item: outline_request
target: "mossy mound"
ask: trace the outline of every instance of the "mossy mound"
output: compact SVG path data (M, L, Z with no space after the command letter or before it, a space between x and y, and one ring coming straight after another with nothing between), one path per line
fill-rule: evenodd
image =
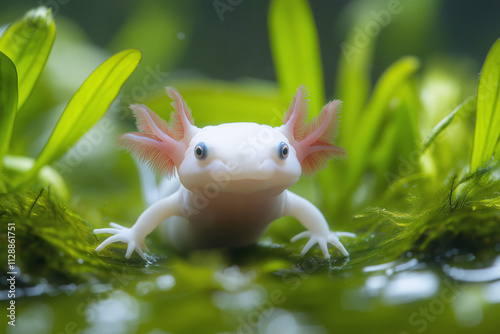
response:
M61 284L86 282L93 279L106 280L110 269L117 268L124 264L123 255L113 253L111 250L104 250L99 257L95 251L98 240L90 225L80 217L65 208L53 198L47 190L42 189L37 192L31 190L15 193L6 193L0 194L0 225L4 226L0 233L0 242L3 254L7 254L7 227L9 223L15 227L16 261L16 266L21 269L21 284L31 285L36 284L42 278L51 283ZM7 263L2 263L2 271L11 271L6 268ZM132 260L126 262L133 265L139 263Z

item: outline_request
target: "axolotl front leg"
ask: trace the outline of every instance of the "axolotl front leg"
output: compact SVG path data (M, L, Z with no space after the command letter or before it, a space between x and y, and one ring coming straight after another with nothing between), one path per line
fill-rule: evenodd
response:
M341 242L338 237L341 236L356 237L354 233L344 232L336 232L330 231L329 226L320 210L310 202L304 198L297 195L292 192L287 190L284 194L284 208L283 215L296 218L307 230L297 235L291 239L292 243L300 239L309 237L310 238L303 249L300 255L304 255L310 248L316 244L318 244L325 258L329 260L330 256L328 250L328 244L332 244L342 252L344 256L349 256L349 254Z
M94 234L114 234L99 245L95 250L98 252L110 244L116 242L123 242L127 244L127 251L125 257L129 260L134 250L145 260L147 261L143 251L150 252L145 244L145 237L149 234L165 219L172 216L179 216L181 213L179 209L179 204L180 192L178 191L173 194L163 199L156 202L146 209L139 217L136 222L130 229L114 223L110 223L111 228L94 229Z
M123 242L127 244L127 251L125 257L129 259L134 250L146 261L144 251L149 252L145 244L145 237L150 233L163 221L167 218L174 216L182 216L180 202L182 195L180 190L168 197L156 202L145 210L139 217L136 222L131 228L127 228L114 223L109 224L113 227L93 230L97 234L107 233L114 234L95 249L99 251L112 243L117 242ZM325 258L329 260L328 244L331 244L340 250L345 257L350 255L337 237L344 236L354 237L356 234L345 232L332 232L320 210L307 200L297 195L290 191L286 190L283 194L283 208L282 215L296 218L307 230L299 234L291 239L292 242L306 237L310 238L301 253L303 256L313 245L318 244Z

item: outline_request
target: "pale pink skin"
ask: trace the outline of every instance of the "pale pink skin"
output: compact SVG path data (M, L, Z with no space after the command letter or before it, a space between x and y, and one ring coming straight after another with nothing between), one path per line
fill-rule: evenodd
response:
M345 154L342 148L332 145L336 135L339 101L334 101L326 105L316 120L306 124L307 106L304 102L305 92L301 85L284 118L284 125L275 128L254 123L230 123L200 128L194 127L188 107L174 88L166 88L173 100L176 113L168 125L145 106L133 106L141 132L123 135L121 143L133 153L148 162L156 170L179 178L180 184L177 190L167 196L153 202L139 217L130 229L111 222L112 227L93 230L96 234L107 233L114 234L95 249L99 251L113 242L126 242L128 246L125 257L129 259L134 250L146 261L144 251L148 251L144 240L164 220L165 234L169 242L179 249L222 247L240 247L256 243L272 221L283 216L294 216L307 230L292 238L292 242L305 237L310 237L301 254L305 254L313 245L318 244L325 258L329 258L328 243L336 247L346 256L350 255L339 240L339 236L355 236L351 233L331 231L322 213L309 201L291 192L287 189L298 181L302 172L311 174L323 167L328 159Z

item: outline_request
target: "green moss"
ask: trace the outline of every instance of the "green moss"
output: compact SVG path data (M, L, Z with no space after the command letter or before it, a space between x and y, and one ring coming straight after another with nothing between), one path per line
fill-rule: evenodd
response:
M114 253L109 250L103 251L100 258L94 250L98 240L89 224L80 217L65 208L52 197L47 190L42 189L37 192L30 190L18 193L6 193L0 194L0 223L3 227L0 232L1 250L3 254L7 254L7 226L10 222L15 224L16 264L21 270L24 283L30 285L35 284L42 278L53 284L80 283L95 279L109 280L109 270L116 269L124 264L123 255ZM132 261L126 261L131 266L140 263ZM2 267L7 263L1 263Z
M378 206L365 209L353 219L361 238L365 240L365 245L360 244L359 238L354 247L360 251L382 247L386 257L392 259L403 257L409 252L419 254L419 258L431 263L446 258L455 253L471 253L484 259L493 259L497 255L494 249L500 242L500 181L497 177L499 166L491 166L475 173L459 178L455 176L450 178L441 190L435 190L433 194L421 192L426 188L425 179L418 179L407 182L401 182L391 195L383 199Z

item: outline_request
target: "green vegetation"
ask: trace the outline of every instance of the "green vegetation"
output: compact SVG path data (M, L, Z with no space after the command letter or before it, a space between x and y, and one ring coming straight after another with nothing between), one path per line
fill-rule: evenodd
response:
M227 81L177 73L176 62L184 53L194 25L193 12L175 2L167 3L169 10L155 2L142 2L108 45L115 55L104 55L64 18L57 18L58 35L51 11L43 7L29 11L22 19L13 22L0 37L0 227L0 254L8 254L8 226L15 226L16 260L16 329L5 324L8 333L109 333L193 333L197 332L282 333L368 332L372 333L471 332L496 333L500 306L499 269L500 243L500 169L498 141L500 136L500 39L494 42L485 59L479 79L473 75L481 68L450 56L437 60L411 56L386 57L387 69L374 71L378 44L391 29L360 40L360 31L376 21L372 12L391 11L383 1L355 1L350 5L335 78L324 71L320 49L321 43L310 2L303 0L272 0L268 13L269 41L277 82L254 79ZM298 85L309 87L312 118L330 98L344 101L338 143L347 149L348 159L334 162L313 178L303 179L291 189L316 203L335 230L356 232L357 238L342 240L352 256L347 260L334 250L331 261L326 261L316 247L304 257L299 256L303 243L290 243L289 238L303 230L293 219L283 218L273 224L257 245L236 250L218 249L179 254L167 248L155 233L147 239L152 263L145 264L136 254L126 261L124 244L113 244L98 254L94 251L100 239L91 231L114 221L129 227L143 210L136 168L130 156L116 149L115 136L134 127L126 104L143 102L167 120L171 106L162 86L176 86L191 108L198 126L245 120L277 126ZM396 40L398 46L425 45L424 33L438 6L436 1L405 2L403 11L394 11L390 25L397 30L404 22L423 34L410 41ZM57 72L79 67L96 68L82 84ZM58 41L84 55L77 62L63 57L56 46ZM11 270L2 259L2 285ZM330 82L335 82L334 92L325 91ZM50 64L52 44L56 66ZM244 8L232 7L224 16ZM164 32L165 38L159 41L156 31Z
M498 82L500 75L500 40L497 40L492 47L484 64L479 82L477 101L477 118L474 139L474 143L471 161L471 170L473 171L482 166L491 159L495 152L500 134L500 105L499 101L500 95L500 88Z
M43 150L27 172L16 168L16 164L6 165L4 158L8 150L17 111L21 109L32 91L48 58L55 36L55 25L50 11L43 6L27 13L25 17L11 25L4 33L0 39L0 57L2 64L2 81L1 92L2 100L0 126L2 130L2 147L0 151L0 158L5 168L13 167L14 171L22 174L9 178L4 176L2 182L8 186L4 191L25 184L38 173L41 168L53 162L63 154L102 117L118 94L121 87L137 66L141 58L139 50L125 50L110 58L94 71L78 90L67 105ZM54 184L56 189L63 189L63 185Z

